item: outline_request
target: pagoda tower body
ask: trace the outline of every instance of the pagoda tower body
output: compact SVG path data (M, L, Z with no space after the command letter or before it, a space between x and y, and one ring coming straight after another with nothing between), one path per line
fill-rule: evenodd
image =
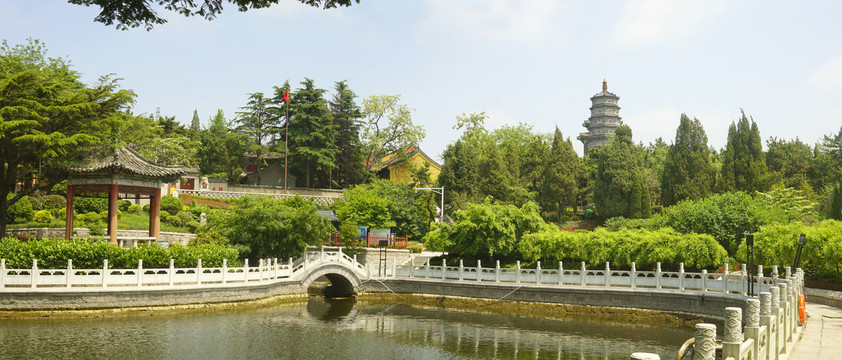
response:
M581 124L589 131L579 134L578 138L584 145L584 153L587 154L590 149L606 144L609 139L614 136L616 128L623 124L619 112L620 108L618 104L619 97L612 93L607 91L607 81L603 80L602 91L591 97L592 106L590 108L591 112L590 117Z

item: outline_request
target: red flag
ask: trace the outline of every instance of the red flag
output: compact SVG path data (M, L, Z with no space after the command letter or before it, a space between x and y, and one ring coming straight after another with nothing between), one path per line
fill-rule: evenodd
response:
M285 101L283 102L289 101L289 96L287 95L289 95L288 91L287 91L280 100L281 101Z

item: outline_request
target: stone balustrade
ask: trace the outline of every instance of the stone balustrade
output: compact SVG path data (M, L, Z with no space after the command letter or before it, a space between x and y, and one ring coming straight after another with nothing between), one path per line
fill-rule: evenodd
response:
M322 205L332 205L341 196L325 196L315 195L297 194L293 192L289 193L261 192L259 188L254 191L220 191L198 190L180 190L181 194L203 197L209 197L221 199L238 199L248 195L261 195L274 197L276 199L284 199L293 197L297 195L305 199L312 200L315 204Z
M758 297L746 298L745 309L737 307L728 307L724 309L725 315L724 328L721 349L721 359L732 360L778 360L781 355L790 353L801 330L797 323L797 300L799 295L803 293L804 272L797 268L794 276L787 267L785 279L776 286L770 286L767 291L761 292ZM715 360L716 356L716 325L703 323L696 325L695 330L693 360ZM640 358L659 359L657 355L642 353L634 353L632 359Z

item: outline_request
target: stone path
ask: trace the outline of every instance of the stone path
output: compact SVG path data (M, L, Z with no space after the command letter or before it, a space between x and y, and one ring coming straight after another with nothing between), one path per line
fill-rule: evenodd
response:
M807 325L803 332L801 340L796 344L794 349L788 359L791 360L832 360L842 359L842 309L825 305L807 303Z

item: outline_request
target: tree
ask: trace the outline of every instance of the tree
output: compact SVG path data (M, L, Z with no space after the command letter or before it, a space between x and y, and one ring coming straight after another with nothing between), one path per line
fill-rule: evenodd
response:
M660 137L645 147L641 146L643 150L643 180L649 192L651 201L656 204L660 204L662 196L661 177L663 173L666 160L669 150L669 145Z
M717 185L721 191L741 191L750 192L767 190L770 186L770 178L767 172L765 157L762 150L762 146L758 126L752 119L750 124L743 110L741 111L742 117L736 124L730 124L726 146L722 153L721 183Z
M478 177L479 193L485 196L491 196L496 199L503 201L508 201L510 197L511 185L505 163L496 144L492 142L485 146L484 151L478 162Z
M466 199L473 199L477 192L479 180L478 163L478 155L475 148L468 146L463 140L459 139L454 143L447 146L442 156L443 160L442 170L437 180L438 184L446 189L449 195L445 200L454 210L463 208Z
M325 187L329 186L331 171L337 168L335 161L338 150L335 143L337 125L333 124L324 95L325 90L316 88L312 79L306 78L301 83L302 87L292 96L290 108L289 140L290 144L290 161L304 176L305 186L311 187L315 184Z
M838 220L842 220L842 186L840 182L837 182L833 188L831 200L830 210L828 215L832 219Z
M711 193L715 179L715 175L710 162L710 157L707 142L707 137L701 122L697 119L690 120L686 115L682 113L674 144L669 147L661 178L661 199L664 206L671 206L685 199L702 199Z
M812 168L813 153L811 147L797 139L789 141L772 137L767 140L766 164L769 171L777 174L776 178L780 178L782 186L802 190L807 190L809 193L812 189L808 180L808 174Z
M411 113L415 110L400 102L400 95L373 95L363 101L363 113L365 121L361 136L363 155L370 166L374 165L385 156L395 152L402 156L404 151L411 146L416 146L424 139L426 132L422 126L413 124Z
M641 189L642 154L640 150L632 141L632 131L628 126L622 125L615 130L615 137L605 146L589 150L589 156L594 156L597 165L593 195L595 205L600 216L607 218L619 216L630 218L639 218L646 217L650 212L651 206L646 193L647 201L641 203L642 196Z
M229 183L236 183L242 171L242 167L245 163L245 153L247 149L248 139L245 135L231 130L232 123L227 120L221 108L209 121L209 127L200 132L200 142L197 154L200 169L202 174L226 178Z
M352 184L360 183L366 178L365 163L361 149L360 132L362 111L355 101L356 95L348 87L346 81L342 81L335 84L335 94L329 104L330 111L333 123L336 127L336 133L335 144L338 151L335 162L337 166L336 177L338 187L345 188Z
M201 124L197 109L194 109L194 112L193 117L191 123L191 129L194 131L199 131L201 127Z
M106 120L115 117L133 103L134 92L117 89L116 80L108 76L101 77L98 83L90 88L81 83L79 74L71 69L67 61L62 58L47 58L45 46L37 40L29 40L29 44L11 46L4 40L0 46L0 158L3 162L0 172L0 235L5 235L8 207L33 191L50 189L56 181L61 181L61 175L51 170L70 164L84 155L88 146L100 142L95 132L105 126ZM26 184L22 190L9 198L18 183Z
M257 170L257 182L260 183L260 172L259 170L264 163L264 157L270 153L268 143L276 136L279 127L271 109L272 104L269 98L266 98L263 93L259 92L249 94L249 100L246 106L242 107L242 111L238 113L236 121L240 124L236 129L241 133L247 136L250 140L249 146L246 154L248 162L256 166Z
M556 127L551 149L544 169L542 199L547 203L553 203L557 205L558 224L562 222L562 214L567 205L573 205L576 201L577 189L578 191L577 177L580 171L578 155L575 152L569 137L565 140L560 130Z
M101 8L100 14L94 18L94 22L99 22L109 26L116 23L117 28L123 30L143 26L149 31L156 25L166 24L167 20L156 13L154 5L163 6L166 10L178 13L187 17L198 16L211 20L221 13L225 2L236 5L239 11L243 12L253 9L266 8L279 2L279 0L180 0L135 0L131 1L121 0L67 0L72 4L88 6L97 6ZM325 9L351 6L353 2L359 3L359 0L298 0L304 4Z

